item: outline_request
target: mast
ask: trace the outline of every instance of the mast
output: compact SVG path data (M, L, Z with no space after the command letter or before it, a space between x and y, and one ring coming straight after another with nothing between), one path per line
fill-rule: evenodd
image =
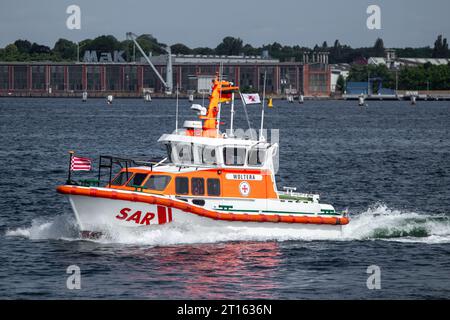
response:
M209 104L205 115L200 115L199 117L203 122L203 135L211 137L218 137L220 118L220 109L221 103L226 102L231 100L232 96L232 92L239 90L239 87L235 86L230 82L222 80L219 80L219 75L217 74L215 79L213 83L212 90L211 94L209 98Z
M176 124L175 122L176 126L176 134L178 134L178 121L179 105L179 95L178 84L177 82L176 93Z
M222 98L222 84L223 86L222 78L223 68L223 64L221 61L219 69L219 81L220 85L219 98L218 108L217 121L217 136L219 135L220 129L221 108Z
M233 131L234 112L234 92L232 92L231 101L231 112L230 129L230 136L232 137L234 136Z
M263 137L263 132L264 114L264 107L265 101L266 83L266 76L267 70L265 70L264 75L263 93L262 105L261 122L261 126L260 130L259 141L262 141Z

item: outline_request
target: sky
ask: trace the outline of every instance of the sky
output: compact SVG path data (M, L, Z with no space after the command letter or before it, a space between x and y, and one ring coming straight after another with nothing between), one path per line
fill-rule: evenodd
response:
M311 1L293 0L230 0L224 1L202 0L120 0L0 0L0 48L19 39L25 39L52 47L58 38L65 38L75 42L105 34L111 34L124 41L126 32L130 31L139 34L148 33L154 36L161 42L168 44L183 43L190 47L216 47L225 36L240 37L244 42L256 46L276 42L286 45L298 45L311 47L326 40L331 46L337 38L343 44L348 44L354 47L371 46L379 36L383 39L386 47L411 47L432 46L439 33L450 38L450 0L315 0ZM81 30L69 30L66 26L66 21L69 16L66 12L68 5L78 5L81 10ZM365 24L369 16L366 12L368 5L378 5L381 10L381 30L369 30Z

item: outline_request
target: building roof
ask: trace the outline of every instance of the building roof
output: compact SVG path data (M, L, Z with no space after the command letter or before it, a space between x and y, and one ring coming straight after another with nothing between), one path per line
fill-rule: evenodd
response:
M236 56L214 55L172 55L172 64L217 64L221 63L226 64L276 64L280 63L279 59L267 58L263 58L260 56ZM154 65L165 65L167 62L167 55L162 55L158 56L151 56L150 59Z
M422 65L427 63L431 63L433 65L445 65L450 63L450 59L436 58L398 58L392 61L401 65ZM370 57L368 60L368 64L377 65L386 65L387 63L387 59L383 57Z
M410 64L423 64L430 63L433 65L445 65L450 63L450 59L438 58L400 58L398 59L400 62L404 62Z

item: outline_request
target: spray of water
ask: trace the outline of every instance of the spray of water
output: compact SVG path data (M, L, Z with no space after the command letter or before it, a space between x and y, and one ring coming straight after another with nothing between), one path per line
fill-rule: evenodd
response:
M211 243L233 241L252 241L325 240L337 241L370 240L380 239L388 241L435 243L450 242L450 216L425 215L414 212L406 212L390 209L385 204L377 204L363 212L353 216L350 224L344 227L341 235L332 236L324 231L303 232L293 228L269 228L263 225L255 227L239 226L215 226L185 225L174 223L150 229L138 230L134 229L120 230L108 230L102 238L93 241L105 243L133 244L155 246L196 243ZM50 221L34 220L29 227L6 231L6 236L18 236L33 239L52 239L79 240L78 230L75 222L71 216L60 215Z

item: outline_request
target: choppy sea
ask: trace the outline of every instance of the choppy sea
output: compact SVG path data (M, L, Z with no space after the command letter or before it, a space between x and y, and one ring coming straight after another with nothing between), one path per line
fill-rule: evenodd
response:
M420 101L415 107L404 101L369 101L367 107L361 108L353 101L307 101L302 105L274 100L274 108L266 110L265 127L279 129L280 158L277 185L296 186L299 191L320 193L322 202L333 204L338 209L349 208L352 220L339 238L331 238L327 234L305 235L293 230L235 227L208 228L173 224L138 233L125 232L96 240L81 240L67 199L55 192L55 187L67 180L68 150L75 150L79 155L96 158L101 154L139 156L162 156L164 151L156 142L159 136L175 128L175 100L152 100L116 99L109 107L104 99L90 99L85 104L79 99L54 99L2 98L0 102L0 298L13 299L107 299L244 299L257 298L280 299L395 299L450 298L450 102ZM69 290L66 285L69 265L79 266L81 273L81 290ZM370 290L367 285L368 266L379 266L380 289ZM187 100L180 100L180 121L196 118ZM248 128L242 107L237 103L236 127ZM252 106L248 110L252 127L259 127L259 108ZM229 125L229 110L226 105L222 111L224 126Z

